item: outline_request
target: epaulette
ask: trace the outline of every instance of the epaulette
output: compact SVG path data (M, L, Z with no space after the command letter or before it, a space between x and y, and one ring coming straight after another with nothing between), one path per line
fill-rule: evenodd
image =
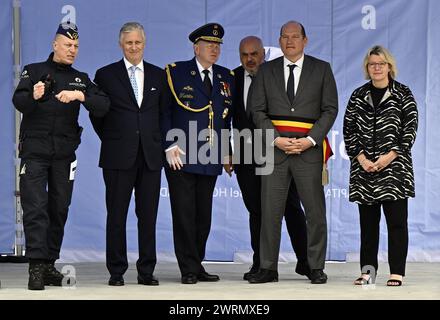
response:
M172 67L176 67L176 64L175 63L171 63L170 66Z

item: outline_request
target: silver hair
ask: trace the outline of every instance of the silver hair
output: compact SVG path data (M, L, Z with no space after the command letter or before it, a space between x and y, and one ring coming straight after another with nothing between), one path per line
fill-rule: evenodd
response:
M131 32L136 30L140 31L144 40L144 42L146 38L144 29L142 25L140 23L136 22L126 22L121 28L119 34L119 41L121 41L123 34L126 33Z

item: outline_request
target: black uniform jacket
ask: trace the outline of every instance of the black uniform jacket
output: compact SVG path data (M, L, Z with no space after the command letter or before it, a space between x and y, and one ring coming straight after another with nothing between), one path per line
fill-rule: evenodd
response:
M20 158L66 159L75 157L74 153L80 143L82 128L78 123L78 119L80 107L80 102L76 100L69 103L62 103L54 96L64 90L79 90L83 92L85 97L83 104L90 113L97 117L103 117L109 109L110 103L109 98L93 84L86 73L80 72L69 65L64 65L53 62L53 52L46 61L25 66L22 72L20 81L13 96L13 104L23 115L20 130ZM45 82L45 95L37 101L33 97L33 86L40 81Z

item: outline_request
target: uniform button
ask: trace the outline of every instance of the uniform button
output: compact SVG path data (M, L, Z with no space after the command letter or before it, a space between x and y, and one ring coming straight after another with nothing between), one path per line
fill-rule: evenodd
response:
M139 130L136 130L136 134L139 134Z
M212 105L212 101L209 101L209 104Z
M293 112L296 110L293 108L291 108L290 111Z
M206 137L206 141L209 141L211 139L208 137Z

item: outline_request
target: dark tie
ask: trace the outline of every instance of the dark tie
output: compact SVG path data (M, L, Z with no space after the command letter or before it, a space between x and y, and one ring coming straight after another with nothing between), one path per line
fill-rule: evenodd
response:
M209 77L209 70L206 69L202 71L204 74L204 78L203 82L205 87L205 90L209 97L210 96L211 96L212 89L212 85L211 81Z
M294 99L295 95L294 88L294 72L293 74L294 68L297 66L294 64L290 64L289 66L288 64L289 70L289 75L287 85L287 93L290 103L293 104Z

